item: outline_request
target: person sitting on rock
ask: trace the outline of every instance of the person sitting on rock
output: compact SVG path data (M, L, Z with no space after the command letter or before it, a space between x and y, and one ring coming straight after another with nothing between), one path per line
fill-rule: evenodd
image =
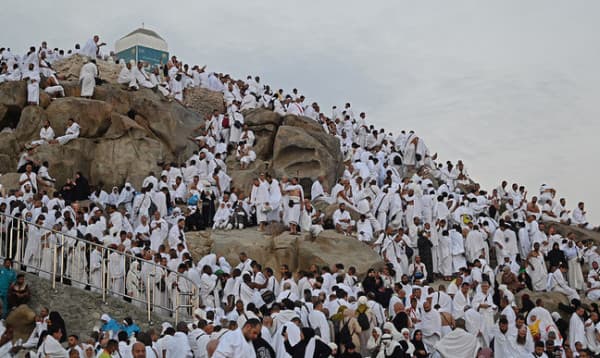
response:
M351 218L350 213L346 210L346 206L344 203L340 203L338 209L334 212L333 217L333 221L335 228L337 232L346 235L351 235L352 233L355 222Z
M44 120L43 126L40 130L40 139L31 142L31 148L34 148L41 145L48 144L55 138L55 133L53 129L50 125L50 124L49 120Z
M240 138L240 142L242 141L244 142L251 147L254 146L255 142L255 135L253 131L249 129L249 128L248 124L244 123L242 128L242 132Z
M66 130L65 135L59 137L49 142L51 144L59 144L63 145L74 139L78 138L80 134L80 127L78 123L72 118L69 118L67 122L68 126Z
M128 90L138 90L139 88L136 78L132 70L132 65L134 62L133 60L123 65L121 70L117 79L117 83L127 86Z
M225 229L230 230L234 227L230 222L230 218L232 214L231 204L221 201L220 205L213 218L213 231L218 229L222 230Z
M57 78L55 77L57 76L52 75L52 76L47 78L47 79L42 85L44 92L48 94L51 98L52 99L60 97L65 97L64 87L59 83Z
M8 291L8 308L9 310L22 304L27 304L31 297L31 292L28 284L25 280L25 276L23 273L19 273L16 277L16 282L12 283Z
M589 223L586 217L586 213L584 205L584 202L579 202L577 206L572 213L572 224L584 229L591 230L599 230L600 227L595 227Z
M143 87L148 88L152 88L157 87L150 80L148 75L145 72L143 66L143 62L139 61L138 60L137 66L131 70L137 84Z
M49 169L49 165L48 161L44 161L40 167L37 173L37 180L40 185L49 187L53 187L56 180L50 176L48 169Z
M248 168L250 164L256 160L256 153L253 151L251 146L245 142L241 141L238 146L236 157L240 162L240 168L243 170Z

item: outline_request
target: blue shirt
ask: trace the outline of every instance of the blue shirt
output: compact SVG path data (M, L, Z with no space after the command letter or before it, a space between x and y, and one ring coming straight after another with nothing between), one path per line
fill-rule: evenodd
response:
M5 296L7 295L10 285L16 281L16 272L10 268L8 269L3 266L1 267L0 268L0 295Z

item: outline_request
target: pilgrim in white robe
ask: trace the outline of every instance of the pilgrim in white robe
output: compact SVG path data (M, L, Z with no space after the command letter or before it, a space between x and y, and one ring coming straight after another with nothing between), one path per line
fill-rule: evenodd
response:
M570 287L565 279L563 274L559 268L556 268L554 272L548 275L547 291L560 292L564 294L571 300L576 299L580 299L580 297L576 290Z
M432 308L431 308L429 312L423 311L421 317L421 322L419 322L415 325L415 329L421 329L423 336L423 342L428 352L432 352L435 350L435 346L441 338L441 332L442 328L441 323L441 317L439 312Z
M96 248L91 251L90 256L90 265L89 270L90 268L89 277L90 275L89 281L91 288L92 292L99 292L101 287L103 287L102 281L102 274L103 272L102 267L103 263L102 262L102 253Z
M167 222L163 218L159 218L161 219L151 221L150 226L151 233L150 236L150 247L154 252L158 252L159 247L163 244L168 235L169 231Z
M452 241L449 235L441 235L439 238L439 261L440 263L439 268L439 272L444 276L451 276L453 272L453 264L452 245Z
M462 234L457 231L453 229L449 232L451 240L452 267L453 272L459 272L460 268L466 268L467 264L465 256L465 252L464 241Z
M548 274L545 262L543 255L539 254L536 256L530 256L528 260L529 264L526 269L526 271L529 275L531 279L532 283L532 287L534 291L541 291L545 290L548 280Z
M256 358L256 356L252 343L246 340L242 332L242 327L239 327L237 330L228 332L220 338L216 349L211 358L242 358L240 357L249 358Z
M98 75L98 70L96 66L93 62L88 62L81 68L79 78L80 83L81 87L81 91L80 96L85 97L89 97L93 96L96 83L95 79Z
M139 261L135 260L131 262L129 271L128 271L126 276L125 287L127 296L132 297L132 304L138 307L143 307L144 303L139 301L145 299L143 292L144 284L142 281L141 274L139 270Z
M475 357L480 347L477 337L461 328L455 328L453 331L445 335L435 346L435 351L441 355L439 356L445 358L460 357Z
M516 330L512 330L509 328L506 333L502 333L498 327L494 327L490 336L490 342L493 338L493 345L494 357L519 357L517 350L515 349L516 339Z
M497 308L493 301L493 296L489 289L487 294L481 292L477 293L473 298L472 303L473 307L479 311L482 315L486 325L486 328L489 329L494 326L494 315ZM488 305L487 309L479 306L483 304Z
M298 224L300 219L301 207L304 195L302 187L298 184L295 185L289 184L284 188L284 191L288 192L292 191L300 193L300 196L294 195L288 195L288 202L282 203L287 206L286 215L285 221L290 224ZM289 205L293 203L293 205Z
M488 335L485 321L483 317L477 310L473 308L469 308L464 314L465 324L466 330L477 337L479 342L481 346L487 346L489 343L489 337Z
M581 342L584 349L587 348L587 340L584 321L582 317L580 317L575 311L571 317L569 322L569 326L568 335L571 350L576 351L575 346L576 342Z
M465 249L466 253L466 257L469 262L473 262L476 259L478 259L486 247L484 243L484 238L482 233L478 230L471 230L467 235L464 244ZM502 262L501 260L497 262Z
M567 276L568 282L570 287L577 290L583 290L585 284L581 266L580 261L582 257L578 248L574 245L571 247L567 246L563 248L564 253L568 263L568 269Z
M52 358L66 358L69 356L66 350L62 346L59 341L56 340L52 335L48 334L38 349L37 356L47 358L45 357Z
M110 291L119 296L125 294L125 257L117 251L114 251L110 253L108 260L109 282L109 287Z
M123 67L120 72L117 79L117 83L125 85L129 88L139 89L138 85L135 77L132 70L126 66L123 66Z
M452 305L452 314L455 319L462 318L466 315L464 310L465 306L471 306L471 300L467 291L467 295L463 294L460 288L456 293L453 298Z
M87 268L86 247L85 243L81 242L77 242L72 249L68 257L67 272L68 275L71 279L72 285L81 289L85 288L88 282L87 273L86 275Z
M227 228L229 221L231 214L232 216L233 210L226 206L225 202L221 202L221 204L219 208L216 212L213 218L213 230L222 230Z
M78 138L80 134L80 127L78 123L74 122L66 129L65 135L57 137L56 140L57 140L59 144L63 145L74 139Z
M41 252L42 250L41 245L42 235L50 234L45 230L33 225L28 225L28 239L26 244L24 253L23 258L23 262L27 268L26 272L37 272L37 268L40 266L41 258Z

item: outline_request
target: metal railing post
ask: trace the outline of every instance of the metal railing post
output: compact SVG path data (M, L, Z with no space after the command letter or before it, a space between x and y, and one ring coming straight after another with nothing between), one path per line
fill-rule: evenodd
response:
M104 256L105 252L104 251L104 247L101 252L102 252L101 259L101 283L100 283L102 295L102 299L103 303L107 303L106 294L106 278L105 261Z
M20 246L21 242L20 236L21 232L21 224L22 224L21 220L18 220L17 223L16 241L15 245L16 251L16 255L17 259L20 263L22 262L22 258Z
M148 322L151 323L151 306L150 280L150 276L148 276L147 279L146 292L147 310L147 314Z
M5 235L4 219L4 215L0 215L0 255L4 257L8 257L8 254L5 254Z
M13 238L14 226L14 219L11 218L10 228L9 239L9 252L7 253L7 257L12 257ZM14 261L14 258L13 259Z
M175 324L177 325L179 321L179 312L180 296L181 292L180 292L178 287L176 287L177 293L175 296L175 308L174 306L175 312Z
M64 256L64 249L65 241L64 234L62 234L61 237L61 244L60 267L60 283L63 284L64 271Z
M52 288L53 290L56 289L56 283L57 263L57 249L56 244L54 244L52 250L53 248L53 259L52 278Z

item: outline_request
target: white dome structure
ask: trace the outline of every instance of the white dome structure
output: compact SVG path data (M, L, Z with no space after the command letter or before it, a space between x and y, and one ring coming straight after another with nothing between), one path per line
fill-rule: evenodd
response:
M115 51L119 60L123 59L127 61L133 60L137 62L140 61L148 62L152 65L161 65L166 63L169 57L168 50L168 44L163 38L154 31L144 28L139 28L119 39L115 44Z

